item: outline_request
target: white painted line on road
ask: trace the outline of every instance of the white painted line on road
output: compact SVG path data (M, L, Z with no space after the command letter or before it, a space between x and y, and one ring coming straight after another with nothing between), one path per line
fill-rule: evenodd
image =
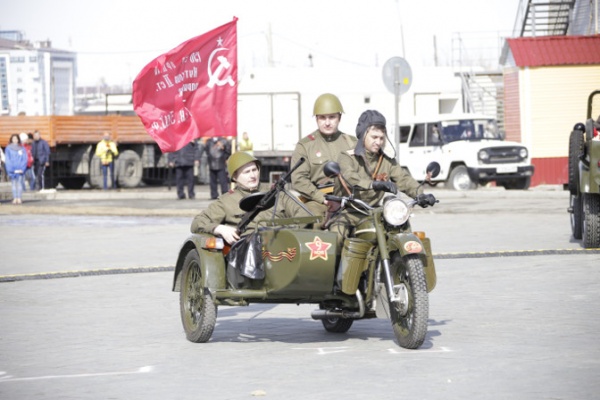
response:
M394 354L413 354L434 353L443 353L452 352L454 351L446 347L441 346L439 349L421 349L417 351L404 349L390 348L388 350L389 353Z
M320 347L318 348L291 348L294 350L309 350L314 351L316 350L318 355L324 355L336 353L344 352L350 347L336 347L324 348Z
M22 381L28 381L45 380L52 379L75 378L79 378L96 377L107 376L124 375L133 374L148 373L153 370L153 366L145 366L134 370L128 371L107 372L101 373L76 374L70 375L47 375L45 376L33 377L15 378L10 375L4 376L5 372L0 372L0 383Z

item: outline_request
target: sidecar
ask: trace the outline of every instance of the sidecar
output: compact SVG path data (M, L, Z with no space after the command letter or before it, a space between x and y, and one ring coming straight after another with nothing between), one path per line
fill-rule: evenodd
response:
M264 271L264 279L251 279L243 276L241 281L232 281L231 276L241 277L238 272L229 270L225 257L228 250L221 239L209 234L193 234L184 243L179 253L174 274L173 291L179 291L182 322L188 340L195 342L207 342L210 338L215 326L218 306L247 305L251 303L319 303L332 295L334 285L336 265L336 234L328 231L299 228L313 221L315 217L296 218L261 221L257 224L259 234L262 244L262 267Z

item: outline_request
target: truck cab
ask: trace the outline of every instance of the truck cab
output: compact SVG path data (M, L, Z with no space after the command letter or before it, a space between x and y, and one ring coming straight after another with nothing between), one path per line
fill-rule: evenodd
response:
M407 170L416 180L424 180L426 166L432 161L438 161L441 166L441 172L433 182L444 182L447 187L456 190L470 190L493 181L507 189L528 189L534 170L527 147L519 143L506 141L503 134L498 129L497 121L493 118L475 114L449 114L413 119L400 125L400 141L399 145L400 165Z

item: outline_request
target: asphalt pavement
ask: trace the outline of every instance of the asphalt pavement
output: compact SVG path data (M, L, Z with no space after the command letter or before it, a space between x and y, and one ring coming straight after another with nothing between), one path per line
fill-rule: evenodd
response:
M112 190L89 189L75 190L53 189L38 191L24 191L22 205L12 205L10 198L10 184L0 182L0 214L59 214L82 215L126 215L149 216L194 216L211 203L209 185L196 185L196 199L177 199L175 187L148 187L116 189ZM568 192L555 185L543 185L524 191L510 191L497 187L484 187L472 191L458 192L438 187L428 188L427 191L433 193L442 202L435 208L436 212L461 212L454 207L463 209L473 203L491 203L491 210L499 199L507 202L516 201L518 206L519 199L538 199L542 202L552 199L564 199L565 211L568 204Z
M412 228L426 231L432 242L439 282L430 296L429 326L425 344L413 352L397 346L388 320L357 321L346 335L327 334L320 323L309 318L314 305L254 304L248 307L219 307L217 326L209 343L195 344L186 341L179 316L179 293L172 292L173 266L181 243L189 234L190 218L210 204L207 186L198 185L196 200L177 200L174 189L150 188L108 191L92 190L25 193L23 205L17 206L4 201L0 206L1 251L0 278L0 399L245 399L257 397L294 400L368 397L382 399L505 400L553 399L584 400L595 398L600 390L600 349L595 338L600 326L596 310L600 297L599 251L586 251L571 236L567 210L569 194L557 187L543 187L520 192L488 187L469 192L430 189L441 202L430 208L413 210Z

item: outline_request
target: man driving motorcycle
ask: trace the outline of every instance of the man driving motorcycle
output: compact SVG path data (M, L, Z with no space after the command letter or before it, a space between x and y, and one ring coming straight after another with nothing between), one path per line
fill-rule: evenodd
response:
M408 172L401 168L396 159L388 156L382 151L387 141L386 120L382 114L375 110L366 110L360 115L356 128L356 134L358 141L355 148L341 153L338 158L339 167L342 173L336 181L334 192L338 196L346 196L350 194L355 186L354 197L362 200L372 206L378 204L386 192L395 194L400 191L424 204L435 204L435 197L430 194L419 194L420 184L410 176ZM362 214L354 213L350 208L331 223L330 230L338 233L338 249L342 248L344 238L348 236L352 227L361 219Z

